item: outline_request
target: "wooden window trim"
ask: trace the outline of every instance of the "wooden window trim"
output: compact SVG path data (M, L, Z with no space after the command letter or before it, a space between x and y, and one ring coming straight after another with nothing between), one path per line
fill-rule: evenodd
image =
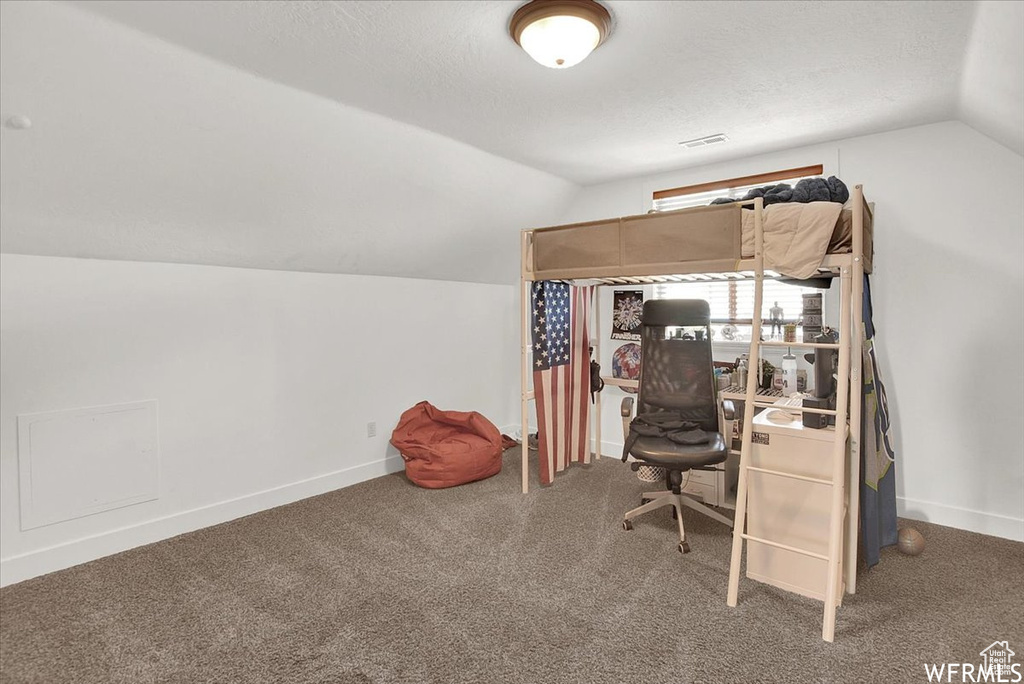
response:
M800 177L819 175L823 175L823 164L801 167L772 172L674 188L654 192L652 198L656 200L723 189L763 184Z

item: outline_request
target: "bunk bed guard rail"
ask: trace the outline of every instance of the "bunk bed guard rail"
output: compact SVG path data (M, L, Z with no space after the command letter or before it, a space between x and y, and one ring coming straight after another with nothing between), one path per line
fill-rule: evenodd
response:
M595 221L533 230L526 271L538 280L607 275L663 273L673 264L704 262L720 268L711 270L730 270L741 257L742 237L741 208L739 204L727 204Z

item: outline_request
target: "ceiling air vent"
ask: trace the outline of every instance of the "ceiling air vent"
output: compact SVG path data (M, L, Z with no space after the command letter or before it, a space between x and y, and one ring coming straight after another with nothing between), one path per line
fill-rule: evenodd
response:
M699 138L680 142L678 144L686 148L696 148L724 142L728 140L727 136L723 134L715 134Z

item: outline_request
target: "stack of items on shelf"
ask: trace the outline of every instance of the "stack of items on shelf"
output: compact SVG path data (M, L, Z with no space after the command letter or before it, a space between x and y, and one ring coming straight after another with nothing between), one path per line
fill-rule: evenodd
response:
M803 294L803 309L802 313L803 329L803 342L813 342L822 332L822 293Z

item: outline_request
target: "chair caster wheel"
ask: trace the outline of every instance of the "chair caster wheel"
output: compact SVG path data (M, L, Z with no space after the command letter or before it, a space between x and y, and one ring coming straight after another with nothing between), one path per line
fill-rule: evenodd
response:
M633 528L631 521L627 520L622 521L622 526L625 531L631 531Z
M679 543L678 548L679 552L685 554L691 552L690 546L687 541L683 541Z

